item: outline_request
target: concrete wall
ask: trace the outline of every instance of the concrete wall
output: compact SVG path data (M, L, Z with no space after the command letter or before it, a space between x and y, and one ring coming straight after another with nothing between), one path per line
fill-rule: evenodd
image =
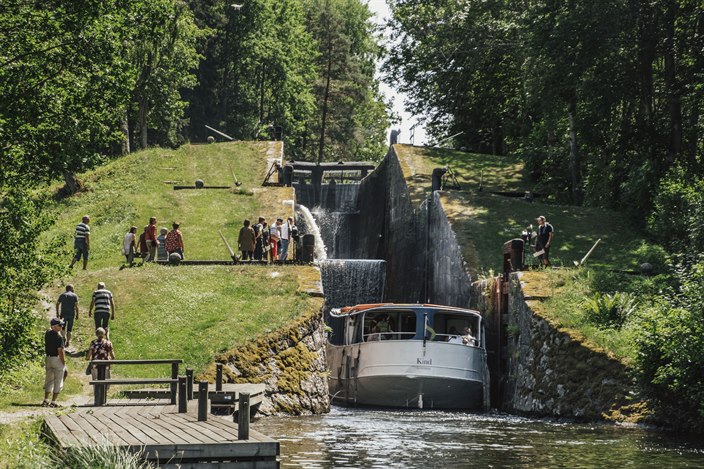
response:
M530 299L525 299L520 283L520 272L511 275L509 290L508 317L508 338L506 350L506 366L502 389L503 398L502 411L543 416L578 418L589 420L601 419L629 404L629 397L635 394L635 386L628 377L626 367L618 361L585 346L579 338L557 328L531 310Z

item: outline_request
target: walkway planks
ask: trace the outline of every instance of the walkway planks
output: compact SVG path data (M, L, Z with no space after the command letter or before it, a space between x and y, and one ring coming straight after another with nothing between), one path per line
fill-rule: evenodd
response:
M174 465L185 463L182 467L206 468L229 467L278 468L279 442L250 429L250 440L237 440L237 423L210 415L207 421L199 422L195 405L188 413L178 413L177 406L165 405L142 406L84 407L63 415L50 415L45 418L45 430L67 452L76 447L107 445L119 447L134 452L144 451L144 458L157 463Z

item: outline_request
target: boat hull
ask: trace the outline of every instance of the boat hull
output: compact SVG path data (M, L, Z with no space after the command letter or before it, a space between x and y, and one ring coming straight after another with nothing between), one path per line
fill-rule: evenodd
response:
M328 345L329 384L334 403L346 405L363 405L368 406L478 410L484 408L487 377L485 352L482 348L442 342L429 342L402 340L390 340L340 346Z

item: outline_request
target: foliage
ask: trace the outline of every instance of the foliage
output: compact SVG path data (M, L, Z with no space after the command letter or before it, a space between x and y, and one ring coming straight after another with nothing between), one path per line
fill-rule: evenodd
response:
M453 143L475 151L523 155L530 173L540 182L541 192L548 192L560 200L626 209L642 226L659 182L668 178L668 169L679 164L690 174L701 174L701 158L704 140L700 117L704 108L704 89L701 78L704 73L704 3L690 0L583 2L568 0L540 0L522 3L503 0L397 0L390 2L393 11L391 52L385 66L389 83L401 82L400 88L410 96L412 110L427 116L430 135L437 139L460 132Z
M673 290L641 315L639 323L641 332L636 338L639 351L637 361L642 380L665 411L673 406L677 406L678 426L682 425L689 430L704 430L704 347L704 261L700 261L689 267L681 268L678 276L681 281L679 288Z
M620 328L637 309L638 305L636 299L630 294L618 292L611 294L603 294L597 291L591 298L587 298L584 305L588 320L598 327L603 328Z

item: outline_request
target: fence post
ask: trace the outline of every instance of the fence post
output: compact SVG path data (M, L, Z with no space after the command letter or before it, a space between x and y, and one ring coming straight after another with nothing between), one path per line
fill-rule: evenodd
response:
M217 363L216 366L216 391L222 391L223 371L223 364L221 363Z
M170 386L171 394L171 405L175 405L176 403L177 383L173 382ZM179 366L178 362L173 362L172 365L171 379L176 380L178 379Z
M208 392L208 381L200 381L198 388L198 421L207 421L207 414Z
M193 398L193 375L194 373L193 369L187 368L186 371L186 380L187 387L186 392L187 400L192 400Z
M94 388L94 406L102 406L106 404L107 398L106 396L107 392L106 385L102 384L96 384ZM106 378L106 367L102 363L97 365L97 375L96 379L103 382Z
M187 413L187 397L186 393L187 385L185 376L178 377L178 413Z
M250 407L250 394L243 392L239 395L238 418L238 440L249 440Z

